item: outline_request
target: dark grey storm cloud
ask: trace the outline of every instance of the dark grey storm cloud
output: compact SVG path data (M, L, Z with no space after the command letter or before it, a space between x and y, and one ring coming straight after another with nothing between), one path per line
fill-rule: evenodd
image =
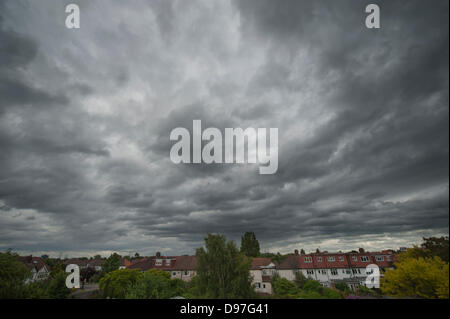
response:
M374 1L381 7L381 29L366 29L364 7L373 1L273 1L269 0L215 1L73 1L81 6L81 28L72 30L65 28L65 3L57 0L32 1L1 1L0 7L0 246L25 252L73 255L118 252L191 254L207 233L222 233L237 241L244 231L255 231L264 250L287 252L295 248L341 250L363 247L369 249L392 248L419 242L421 236L448 234L449 188L448 1ZM275 175L258 175L258 165L190 164L174 165L170 160L170 131L177 127L191 128L193 119L201 119L203 127L277 127L279 131L279 169Z

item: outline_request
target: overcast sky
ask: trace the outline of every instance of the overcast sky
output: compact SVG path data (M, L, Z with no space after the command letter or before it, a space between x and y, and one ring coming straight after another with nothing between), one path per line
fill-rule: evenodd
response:
M81 9L81 29L66 29L64 6L72 1L13 1L0 1L0 250L9 248L24 253L78 256L110 253L193 254L207 233L222 233L239 244L242 233L254 230L263 251L288 252L303 248L308 252L318 248L332 251L364 248L372 250L419 244L422 236L448 234L449 210L449 152L448 1L315 1L229 0L75 1ZM279 131L279 169L275 175L259 175L258 165L174 164L169 158L171 129L191 126L194 119L202 120L202 127L276 127ZM365 28L365 5L376 2L381 8L381 29Z

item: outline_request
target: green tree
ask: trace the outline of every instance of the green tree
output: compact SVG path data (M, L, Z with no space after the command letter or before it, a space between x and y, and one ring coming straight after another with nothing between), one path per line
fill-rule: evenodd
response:
M302 294L299 296L304 299L340 299L342 298L341 294L337 291L336 290L325 287L322 286L318 281L310 279L309 279L304 283Z
M24 296L24 298L29 299L47 299L51 297L48 294L48 290L47 288L48 282L44 281L34 281L36 282L31 282L26 285L24 291L25 291Z
M49 276L51 277L49 278L55 278L56 275L61 272L64 272L64 267L60 260L54 263L54 264L51 268Z
M85 268L81 269L80 270L80 279L83 283L85 280L86 282L90 281L93 276L97 274L97 272L94 268L90 267Z
M423 238L424 242L421 245L422 248L429 252L430 256L437 256L445 262L448 263L449 261L449 238L448 236L444 237L443 236L441 237L435 237Z
M25 280L31 276L29 269L19 260L17 254L8 251L5 253L0 253L0 299L4 299L9 298L9 299L24 298L25 296Z
M315 291L320 291L320 290L322 287L320 283L318 281L310 279L307 279L305 283L304 284L303 288L304 290Z
M198 276L194 276L190 281L185 284L185 291L182 296L185 298L190 299L197 299L204 298L204 296L200 289L199 278Z
M274 297L277 298L288 299L299 298L301 291L296 285L296 284L291 281L290 281L285 278L281 278L278 276L273 276L271 281L274 293Z
M62 271L55 273L53 278L49 281L47 288L47 293L49 298L56 299L66 299L69 295L71 291L66 285L66 278L67 276L65 272Z
M384 276L381 280L380 288L383 293L392 296L400 297L433 298L449 298L449 265L436 256L432 257L420 257L416 258L403 256L395 265L396 269L386 271Z
M341 294L336 290L324 287L317 281L309 279L303 282L303 278L299 276L302 284L302 288L301 290L295 281L293 282L275 275L273 276L271 281L274 291L274 297L277 298L292 299L296 298L305 299L338 299L342 298Z
M250 260L239 252L233 241L227 242L225 237L221 235L213 235L209 234L205 240L205 248L200 248L196 250L197 262L197 272L199 288L205 298L249 298L255 295L252 285L252 279L250 275Z
M301 271L297 271L295 274L295 277L294 282L297 286L299 289L303 289L304 286L308 279L307 279Z
M340 282L342 283L337 283L334 285L336 289L340 291L346 295L350 293L351 291L351 290L346 283Z
M169 273L161 270L154 269L150 269L143 274L128 290L126 294L126 299L165 299L177 296L181 296L184 292L184 282L179 279L171 279Z
M325 287L322 287L322 291L321 293L324 299L342 299L342 297L340 293L337 290Z
M260 256L266 258L270 258L273 262L280 263L289 255L283 255L278 252L276 253L278 254L270 253L264 253L260 254Z
M102 275L104 275L108 273L119 269L121 261L121 256L116 253L114 253L108 257L102 266Z
M100 290L103 292L104 297L117 298L121 299L125 298L127 291L142 275L140 271L136 269L122 269L112 271L104 275L104 277L100 280L99 285Z
M240 250L243 255L250 257L258 257L260 254L260 248L259 243L255 236L254 232L246 232L243 237L242 235L241 241L241 245Z

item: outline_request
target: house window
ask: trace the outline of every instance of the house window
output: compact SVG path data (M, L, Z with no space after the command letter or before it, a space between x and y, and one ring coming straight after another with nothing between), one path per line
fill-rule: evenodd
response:
M314 270L307 270L307 274L309 275L313 275L314 274Z
M318 257L317 260L318 262L322 262L322 257Z
M356 262L357 262L357 256L352 256L352 260Z
M170 266L171 262L171 260L170 259L166 259L165 262L166 266Z
M162 259L156 259L155 264L157 266L161 266L162 264Z
M342 273L345 274L345 270L342 270Z
M185 275L189 275L189 271L185 271L184 274Z
M266 284L263 284L263 289L267 288L266 287Z
M335 269L331 269L331 274L335 276L339 275L338 274L337 270Z
M262 287L261 286L261 284L259 283L255 283L255 287L258 288Z
M339 256L339 261L342 262L344 261L344 257L343 256Z
M172 272L172 275L175 276L176 276L176 272Z
M328 262L334 262L335 261L335 257L328 257Z
M312 257L304 257L304 261L307 263L312 263Z
M382 256L376 256L376 261L384 261L384 257Z
M362 262L369 262L369 257L367 256L361 256L360 258Z
M326 275L325 274L328 272L326 270L322 270L322 274Z
M371 269L366 269L366 274L368 275L373 274L373 271L375 270Z
M357 270L356 269L352 269L352 273L355 274L357 273Z

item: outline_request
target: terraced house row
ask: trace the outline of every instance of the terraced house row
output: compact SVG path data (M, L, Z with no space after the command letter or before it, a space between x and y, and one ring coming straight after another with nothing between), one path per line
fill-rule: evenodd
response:
M379 252L365 252L362 248L358 252L354 251L345 253L340 252L336 253L319 252L308 254L300 254L297 250L292 254L288 255L281 263L274 262L269 258L252 258L250 274L251 273L256 291L261 293L272 294L271 278L276 273L281 277L293 281L297 272L302 272L305 277L319 281L323 286L330 287L337 283L343 282L353 289L358 289L359 285L364 285L367 276L366 271L366 267L371 264L377 265L381 271L386 269L393 268L393 264L396 260L396 256L392 250L386 250ZM188 281L192 279L196 272L196 256L163 256L158 252L155 256L144 258L128 265L127 268L132 269L139 269L143 271L151 269L158 269L170 272L172 278L176 278Z

